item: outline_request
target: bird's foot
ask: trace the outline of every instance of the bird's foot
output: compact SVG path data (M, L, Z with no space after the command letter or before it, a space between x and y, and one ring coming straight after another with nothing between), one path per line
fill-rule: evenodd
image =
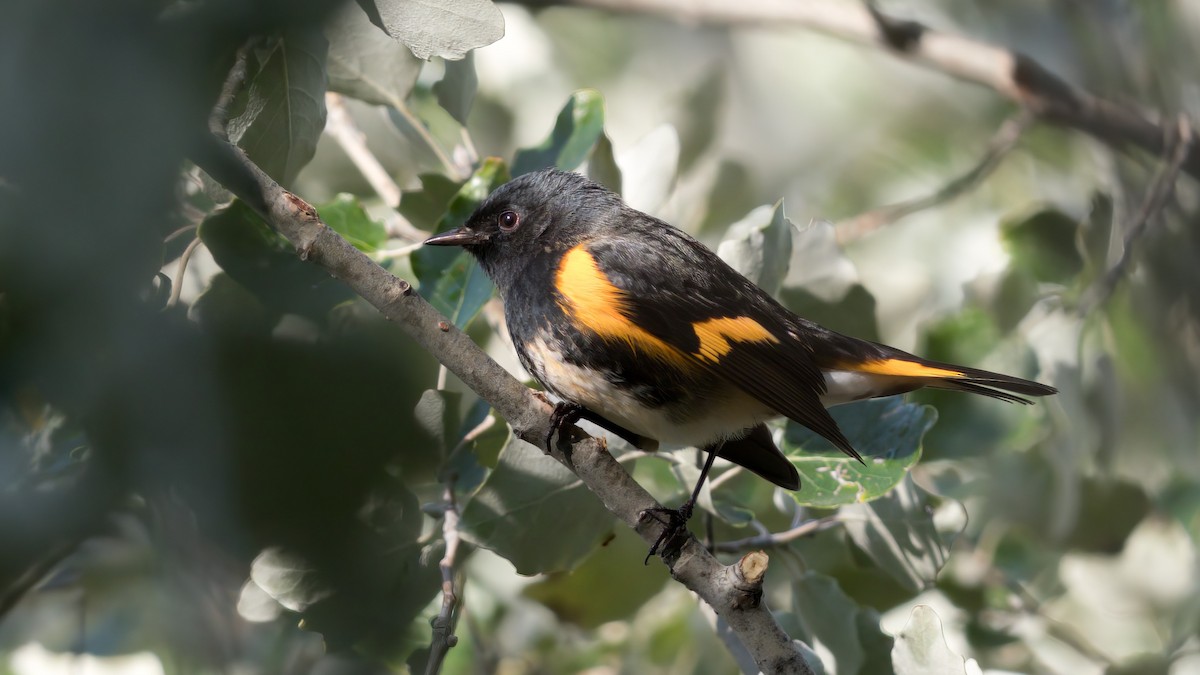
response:
M661 551L665 553L673 548L677 549L681 547L689 532L686 526L693 513L695 503L694 499L689 498L677 509L671 509L660 507L644 510L641 515L652 519L660 523L664 526L662 531L649 550L644 560L644 565L648 564L649 559Z
M583 417L585 408L579 404L567 401L563 401L556 404L550 418L549 429L545 441L545 449L547 453L552 452L556 435L560 435L564 429L573 425Z

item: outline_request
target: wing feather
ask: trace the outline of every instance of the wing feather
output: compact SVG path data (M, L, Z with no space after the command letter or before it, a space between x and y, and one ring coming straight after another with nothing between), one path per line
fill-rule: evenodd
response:
M794 329L793 315L709 250L679 231L663 223L653 244L638 243L635 236L589 243L587 249L609 281L621 291L621 311L632 323L653 336L691 356L690 367L708 369L777 412L815 431L851 457L862 459L819 400L827 385L802 331ZM646 274L647 251L661 251L662 259L654 263L665 274Z

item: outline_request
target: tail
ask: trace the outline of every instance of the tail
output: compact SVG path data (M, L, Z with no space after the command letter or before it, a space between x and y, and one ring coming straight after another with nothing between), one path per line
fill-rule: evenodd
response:
M805 322L815 358L824 374L828 391L822 398L826 405L902 393L925 387L973 393L1013 403L1032 404L1026 396L1039 397L1058 393L1054 387L1021 378L974 368L925 359L886 345L850 337Z
M776 446L769 430L765 425L760 424L750 430L743 438L727 440L718 448L717 455L747 469L775 484L790 490L798 490L800 486L800 478L796 468Z

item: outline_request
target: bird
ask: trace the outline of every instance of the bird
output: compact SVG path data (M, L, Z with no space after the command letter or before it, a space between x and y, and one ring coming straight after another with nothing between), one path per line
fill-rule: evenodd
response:
M522 366L557 399L546 441L548 451L556 433L584 418L642 448L697 447L709 453L694 490L679 509L668 510L667 526L649 555L687 523L714 459L720 456L783 488L797 491L801 482L795 465L779 450L764 422L783 416L814 431L852 458L863 460L826 408L853 401L899 394L925 387L966 392L1017 403L1056 393L1056 388L1026 379L922 358L883 344L841 334L796 315L686 232L627 205L617 194L579 174L551 168L522 174L494 190L460 226L427 238L425 245L460 246L473 256L498 289L508 330Z

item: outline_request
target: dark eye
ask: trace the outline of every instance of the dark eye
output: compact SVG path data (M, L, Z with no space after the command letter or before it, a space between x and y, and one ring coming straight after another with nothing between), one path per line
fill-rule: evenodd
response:
M520 217L516 212L510 211L504 211L499 215L497 220L499 228L503 231L509 232L514 230L520 225Z

